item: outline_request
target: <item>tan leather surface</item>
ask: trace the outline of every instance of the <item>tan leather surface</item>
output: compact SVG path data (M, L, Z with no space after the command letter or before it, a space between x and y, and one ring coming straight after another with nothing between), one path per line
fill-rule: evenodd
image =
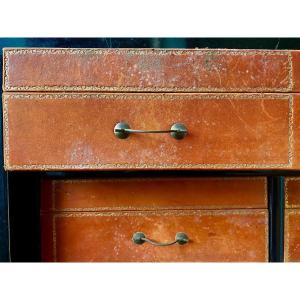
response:
M8 91L75 91L144 91L219 92L261 92L276 91L287 92L293 90L293 71L299 67L293 64L291 51L245 50L193 49L189 50L161 49L53 49L27 49L4 49L4 83L3 90ZM297 57L298 51L293 51Z
M42 222L44 230L42 236L42 261L83 262L87 261L122 262L160 262L201 261L205 262L212 261L256 261L268 261L268 244L267 227L268 223L267 210L206 211L194 211L142 212L73 213L47 214L42 216ZM175 245L164 247L159 247L147 244L137 245L132 242L132 234L138 231L142 231L150 238L160 242L173 241L176 232L184 232L190 237L190 242L184 245Z
M107 94L26 94L6 93L3 98L4 120L5 169L12 170L52 169L54 170L71 169L181 169L295 169L300 167L293 163L293 126L298 129L299 119L293 118L293 99L289 94L161 94L132 94L128 93L118 94L113 93ZM168 134L133 134L125 140L117 139L113 133L114 125L121 121L125 121L134 129L156 130L169 129L175 122L184 123L188 130L188 135L182 140L176 140ZM296 132L294 138L300 133Z
M293 113L292 138L292 142L294 146L293 153L293 165L294 165L296 169L300 169L300 120L300 94L293 94L293 110L292 115Z
M291 74L293 79L292 78L293 84L293 88L292 86L293 91L298 92L300 91L300 51L291 51L291 70L292 70Z
M285 229L284 240L284 253L285 261L298 262L300 261L300 209L294 209L296 208L300 208L300 177L285 177L285 224L284 231Z
M288 208L300 208L300 177L285 177L285 207Z
M114 178L110 179L46 180L42 182L42 211L84 211L139 210L178 209L213 208L267 208L267 183L265 177L259 177L237 178L233 177L227 178L218 178L213 177L209 178L179 178L140 178L124 179Z
M300 200L300 177L285 177L285 222L284 249L284 253L285 261L300 262Z
M285 212L285 228L284 249L284 253L285 261L296 262L300 262L300 210L298 209L286 209Z

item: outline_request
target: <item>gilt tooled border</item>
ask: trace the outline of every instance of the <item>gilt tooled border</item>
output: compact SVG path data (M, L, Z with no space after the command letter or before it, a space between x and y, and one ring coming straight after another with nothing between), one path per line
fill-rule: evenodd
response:
M13 49L5 48L3 54L3 90L8 91L70 91L68 92L77 91L128 92L214 92L288 92L292 91L294 84L293 80L292 61L292 56L290 51L247 50L215 49L216 50L206 49L188 49L184 50L172 49L115 49L87 48L85 49L75 48L13 48ZM63 85L61 86L57 85L49 86L45 85L37 86L10 86L9 81L9 55L26 54L37 54L35 53L46 54L72 54L83 55L87 54L104 55L110 53L132 55L145 55L154 53L157 55L167 55L171 54L176 55L181 55L189 53L193 53L195 55L226 55L239 56L257 55L274 56L278 55L287 56L287 84L286 88L267 87L249 88L246 87L242 88L231 87L225 88L199 87L190 87L186 88L182 87L144 87L112 86L104 86L94 85L90 86L82 85L75 85L71 86Z
M8 105L6 100L4 94L2 94L2 101L3 119L3 147L4 163L4 167L9 165L9 151L10 153L9 146L9 135L8 116Z
M59 170L66 169L70 170L77 169L83 170L98 169L121 169L201 169L251 169L255 168L262 169L270 168L273 169L291 168L293 164L293 117L294 113L293 96L289 94L201 94L136 94L132 93L120 94L100 94L94 93L84 94L52 93L54 94L16 93L12 94L8 93L3 93L3 116L4 128L3 132L4 140L4 166L6 170ZM217 164L194 164L190 163L180 164L128 164L126 163L122 164L118 163L114 164L60 164L42 165L38 164L12 165L9 164L9 137L8 114L8 102L13 99L30 100L41 100L82 99L117 100L128 100L132 99L143 100L170 100L174 101L179 100L194 100L198 95L199 101L212 99L215 100L229 99L248 100L283 100L288 101L288 159L287 163L264 164L251 163Z
M85 208L56 208L56 199L57 183L65 183L70 184L94 182L113 182L117 183L119 181L141 181L145 182L154 180L153 178L117 178L111 179L105 178L97 179L73 179L51 180L51 211L62 212L86 212L109 211L145 211L158 210L150 206L140 206L142 207L130 206L97 207ZM261 181L264 183L264 208L267 208L268 203L267 188L267 179L265 176L259 177L220 177L214 178L210 177L196 178L191 177L169 178L158 178L154 179L159 181L168 180L181 180L188 179L186 180L196 179L200 181L204 179L205 180L232 180ZM214 209L232 209L230 208L238 209L257 209L252 206L249 207L245 205L233 205L229 208L226 208L226 205L193 205L171 206L160 206L159 210L167 210L188 209L186 210L201 209L205 210Z
M130 217L134 216L138 216L142 217L147 216L193 216L197 215L202 216L238 215L256 215L261 214L265 216L265 222L264 226L265 230L265 246L264 261L267 262L269 255L269 240L268 233L269 235L268 222L268 214L266 209L236 209L232 210L209 210L205 211L197 210L179 210L157 211L150 211L110 212L88 212L56 213L52 215L52 244L53 258L54 262L57 262L57 240L56 223L56 219L64 217L69 218L98 217L119 217L126 216Z

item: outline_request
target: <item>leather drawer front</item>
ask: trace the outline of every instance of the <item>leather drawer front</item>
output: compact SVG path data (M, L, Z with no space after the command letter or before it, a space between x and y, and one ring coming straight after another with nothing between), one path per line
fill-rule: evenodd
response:
M282 92L299 91L299 51L236 50L210 50L204 49L184 50L162 49L52 49L25 49L4 49L4 91L109 91L134 92L138 91L191 92Z
M293 96L286 94L115 94L13 94L3 95L4 119L5 169L10 170L44 170L125 169L274 169L286 169L300 167L293 164L293 128L298 120L293 119ZM184 123L188 130L188 134L183 140L176 140L168 134L132 134L125 140L118 139L113 132L114 126L121 121L126 122L134 129L156 130L169 129L173 123ZM300 135L297 130L294 136Z
M42 183L42 211L90 211L125 210L147 210L170 209L203 209L207 208L211 209L218 208L267 208L267 183L265 177L218 178L212 177L210 178L143 178L120 179L116 178L112 179L62 180L47 180Z
M285 224L284 247L284 253L285 261L296 262L300 262L300 178L294 177L286 177L285 180Z
M286 177L285 180L285 207L288 208L300 208L300 177Z
M160 262L201 261L206 262L221 261L268 261L268 223L267 210L205 211L191 210L193 211L143 212L99 212L47 214L42 215L43 230L42 235L42 261L83 262L87 261L108 262ZM143 232L151 239L162 242L173 240L176 232L185 232L189 237L190 241L184 245L175 245L164 247L154 246L146 243L141 245L133 244L132 235L138 231Z
M300 209L286 209L285 212L285 230L284 249L284 253L285 261L294 262L300 262Z

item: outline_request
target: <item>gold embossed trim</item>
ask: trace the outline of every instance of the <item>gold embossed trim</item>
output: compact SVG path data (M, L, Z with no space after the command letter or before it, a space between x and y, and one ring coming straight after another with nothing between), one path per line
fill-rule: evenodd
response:
M97 55L114 54L145 55L153 54L158 55L184 55L188 54L201 55L205 54L218 55L232 55L236 56L261 55L287 55L291 52L288 50L267 50L245 49L189 49L167 48L45 48L41 47L33 48L28 47L28 48L17 47L13 48L7 47L3 49L4 54L72 54L79 55L92 54Z
M8 164L6 159L5 169L10 171L19 170L40 170L44 171L75 170L112 170L116 169L121 170L141 170L145 169L152 170L175 170L192 169L196 170L201 169L213 170L218 169L237 169L242 170L253 169L257 169L261 170L266 169L290 169L293 165L289 163L269 164L253 164L249 163L239 164L162 164L107 164L75 164L69 165L61 164L57 165L53 164L49 165L34 165L30 164L22 165L12 165Z
M182 49L141 49L119 48L112 49L98 48L4 48L3 53L3 90L8 91L67 91L71 92L78 91L129 92L216 92L288 92L292 91L294 84L293 80L292 61L292 56L290 51L278 50L248 50L226 49ZM106 55L111 53L119 55L147 55L154 54L159 56L164 55L185 55L189 54L196 55L218 55L241 56L251 56L255 55L268 56L286 56L287 60L287 86L284 88L269 87L247 88L248 87L241 88L231 87L227 88L197 87L159 87L155 86L149 87L109 86L91 85L93 86L79 85L68 86L66 85L53 85L49 86L45 85L39 86L11 86L9 82L9 58L11 55L38 54L49 54L53 55L58 54L83 55Z
M289 229L288 231L289 224L288 215L288 211L285 211L284 222L284 242L283 240L284 246L284 262L288 262L289 260Z
M161 217L170 216L214 216L237 215L242 215L246 216L257 215L264 215L265 241L265 254L264 261L267 262L269 255L269 249L268 226L268 213L266 209L246 209L242 210L219 210L203 211L195 210L191 211L185 210L179 211L175 210L163 211L154 211L132 212L85 212L61 213L57 213L52 215L52 234L53 254L53 258L56 263L57 259L57 243L56 222L57 218L74 218L97 217L134 217L157 216Z
M149 216L186 216L203 215L205 216L210 215L214 216L215 215L231 215L229 214L238 215L248 215L267 214L267 209L233 209L231 210L173 210L163 211L159 210L153 211L126 211L118 212L120 211L106 212L62 212L58 212L52 215L56 218L63 217L79 217L77 218L86 217L118 217L125 216L129 217L134 216L140 217Z
M267 177L201 177L190 177L170 178L166 177L164 178L119 178L109 179L105 178L97 179L69 179L51 180L51 211L62 212L86 212L109 211L136 211L167 210L175 210L182 209L191 210L224 209L232 209L233 206L236 209L252 209L252 207L247 207L247 205L233 205L229 208L226 208L225 205L203 205L199 206L195 205L169 206L141 206L138 207L134 206L124 206L116 207L118 206L108 207L94 207L88 208L84 207L80 208L56 208L56 197L57 185L61 183L74 184L78 184L93 182L112 182L117 183L121 181L127 181L142 182L157 181L161 182L165 181L174 180L172 181L194 180L196 179L200 184L202 180L208 181L206 180L241 181L262 181L264 184L264 204L266 209L268 205L267 186Z
M289 231L290 233L289 224L289 210L285 210L285 215L284 220L285 218L284 231L284 261L287 262L289 261L289 240L290 236Z
M247 100L290 100L294 97L290 94L270 93L206 93L132 93L59 93L42 93L26 92L24 93L3 93L3 97L5 101L10 100L64 100L109 100L113 101L126 100L136 100L145 101L149 100L153 101L157 100L161 101L166 100L166 101L193 100L203 101L204 100L224 100L228 99Z
M3 144L4 142L3 148L4 164L4 168L9 165L9 151L10 153L9 146L9 135L8 116L8 108L7 101L5 101L5 97L3 93L2 96L2 101L3 119Z
M293 165L293 127L294 105L293 96L289 94L271 94L273 93L245 94L234 93L232 94L183 94L179 93L173 94L157 94L153 93L147 94L125 93L121 94L117 93L88 93L86 94L76 93L3 93L3 116L4 128L3 132L4 140L4 168L7 170L101 170L107 170L116 169L123 170L130 169L134 170L147 169L167 169L171 170L190 169L290 169ZM71 100L75 99L80 100L111 100L115 101L120 100L130 100L134 99L142 101L145 100L170 100L174 101L183 100L198 100L194 97L199 97L198 101L209 100L222 100L227 99L248 100L269 100L288 101L288 144L287 163L267 164L248 163L226 164L193 164L189 163L181 164L129 164L125 163L105 164L62 164L40 165L33 164L13 165L9 164L9 139L8 116L8 102L12 100Z

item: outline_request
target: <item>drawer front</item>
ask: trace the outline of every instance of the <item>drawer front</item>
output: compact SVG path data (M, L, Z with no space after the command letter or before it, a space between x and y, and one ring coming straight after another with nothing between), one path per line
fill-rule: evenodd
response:
M284 247L284 255L285 261L296 262L300 262L300 199L300 178L294 177L286 177L285 180L285 224Z
M42 184L42 211L90 211L125 210L147 210L170 209L236 208L267 208L267 183L265 177L217 178L212 177L208 178L139 178L89 179L85 180L81 179L75 180L45 180Z
M288 209L286 210L285 211L285 230L284 249L284 253L285 261L292 262L300 262L300 209Z
M52 170L69 169L202 169L264 169L297 168L293 164L293 133L292 129L293 97L285 94L3 94L4 122L5 166L7 170L46 169ZM116 138L113 127L120 122L127 122L132 129L151 130L169 130L174 123L184 123L188 132L184 139L178 140L165 133L154 133L150 134L134 133L125 139Z
M299 74L300 56L298 51L233 50L212 50L200 49L188 50L154 49L4 49L4 91L105 91L134 92L138 91L191 92L280 92L299 91Z
M42 261L60 261L83 262L87 261L112 262L191 262L201 261L205 262L214 261L268 261L267 210L211 211L193 211L143 212L99 212L47 214L42 215ZM183 245L176 244L164 247L152 245L148 243L140 244L135 244L132 239L133 234L137 232L143 232L147 238L159 242L173 242L176 232L183 232L189 236L189 242Z
M300 177L286 177L285 180L285 207L288 208L300 208Z

